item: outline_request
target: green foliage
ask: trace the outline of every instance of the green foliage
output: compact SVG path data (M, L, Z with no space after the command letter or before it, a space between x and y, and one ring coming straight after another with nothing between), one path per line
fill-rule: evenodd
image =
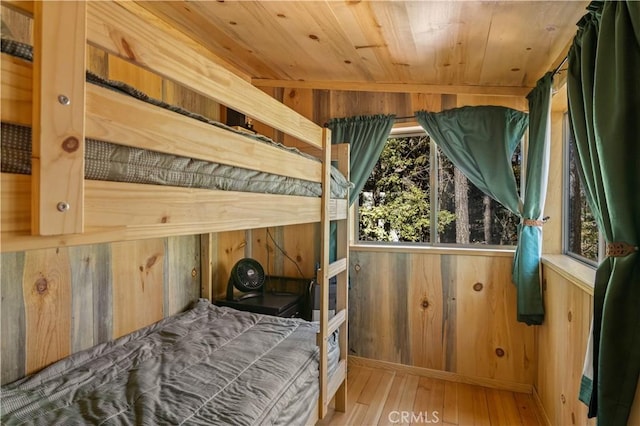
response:
M414 185L401 192L395 193L386 193L381 204L374 206L363 206L360 210L361 233L367 240L419 242L429 241L430 229L430 206L427 201L428 195L421 189ZM438 229L442 230L455 219L455 215L447 211L440 211L438 221Z
M430 166L429 162L430 142L426 135L402 138L390 138L387 143L376 166L364 187L360 202L360 239L372 241L389 241L426 242L430 241L430 229L429 176ZM438 219L438 228L443 229L455 219L455 215L447 211L441 211Z
M380 241L393 241L399 239L403 241L421 241L429 235L430 228L429 207L424 194L419 188L412 186L406 191L395 193L385 193L384 201L388 198L387 202L383 202L376 206L364 207L360 210L361 214L362 232L373 239Z
M360 231L360 240L369 241L428 242L456 243L456 227L465 215L455 215L455 208L464 208L468 216L469 241L475 243L513 245L516 241L517 217L493 200L486 204L484 194L470 183L468 184L467 203L463 206L456 207L455 192L462 190L456 187L454 180L454 165L440 154L437 169L430 164L431 146L429 137L425 134L417 136L389 138L377 164L374 168L360 195L359 209ZM437 193L439 208L435 230L438 235L431 235L431 222L430 173L435 173L438 181ZM514 156L514 171L519 170L519 150Z
M577 167L578 163L578 158L575 149L574 142L570 139L568 160L569 174L568 172L569 183L565 196L568 200L567 240L568 244L566 248L568 252L582 256L592 261L598 261L599 245L599 240L600 236L595 219L590 209L582 183L579 171Z
M589 207L584 194L581 194L582 196L580 200L581 232L581 255L597 262L598 256L599 233L595 219Z

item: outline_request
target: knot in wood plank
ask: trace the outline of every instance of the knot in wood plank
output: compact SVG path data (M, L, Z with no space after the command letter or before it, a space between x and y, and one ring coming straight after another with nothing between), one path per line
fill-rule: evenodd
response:
M158 257L157 255L153 255L147 259L146 265L146 269L150 269L156 262Z
M77 151L80 146L80 142L79 142L78 138L74 137L75 136L70 136L65 139L62 144L62 148L65 152L70 153Z
M42 295L43 294L47 292L48 288L48 282L46 278L42 277L35 281L35 288L38 294Z

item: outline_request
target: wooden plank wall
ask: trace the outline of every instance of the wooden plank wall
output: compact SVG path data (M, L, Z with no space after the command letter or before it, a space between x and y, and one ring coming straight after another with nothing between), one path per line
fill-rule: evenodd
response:
M587 418L587 407L578 400L580 382L584 360L584 355L589 334L593 300L592 296L551 269L543 266L544 288L543 296L546 312L545 322L542 326L536 327L536 336L538 343L538 371L535 382L535 387L550 423L554 425L595 425L596 421Z
M314 223L279 227L264 228L245 231L234 231L215 234L216 241L214 245L216 252L214 268L213 287L214 299L224 298L231 269L236 262L243 258L248 257L254 258L263 266L265 273L269 275L312 279L315 275L315 267L319 260L320 245L319 232L319 225ZM301 288L278 289L284 291L303 292Z
M1 309L2 331L2 384L7 383L44 367L55 361L78 351L120 336L183 310L200 296L200 281L199 236L186 236L119 243L37 250L2 254L0 258L2 304Z
M350 263L349 351L351 355L449 372L471 377L523 384L533 384L536 369L535 356L534 329L516 321L516 292L511 280L512 256L444 254L434 254L415 251L395 252L363 249L352 249Z

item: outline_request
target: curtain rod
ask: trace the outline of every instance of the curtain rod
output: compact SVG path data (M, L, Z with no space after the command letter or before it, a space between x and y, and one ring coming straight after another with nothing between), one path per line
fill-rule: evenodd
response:
M590 12L597 12L601 11L604 5L604 1L595 0L590 2L586 9ZM553 72L553 75L556 75L567 61L568 59L568 54L555 69ZM583 17L575 24L579 27L581 27L584 25L585 17Z
M568 55L564 57L564 58L558 66L554 69L553 74L554 76L559 72L563 65L567 62L568 58Z
M415 115L410 115L412 116L406 116L394 117L394 121L399 120L410 119L415 118ZM322 127L327 128L328 126L328 122L324 122Z

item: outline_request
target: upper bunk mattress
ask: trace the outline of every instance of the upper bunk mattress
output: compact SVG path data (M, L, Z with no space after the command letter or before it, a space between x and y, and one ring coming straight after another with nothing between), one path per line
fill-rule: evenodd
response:
M320 183L206 161L120 145L113 142L85 139L85 179L212 189L316 197L322 196L322 188ZM27 127L2 122L1 143L1 172L8 173L31 174L31 129ZM87 71L87 81L133 97L140 100L253 139L258 143L266 143L311 159L318 160L293 148L287 147L263 136L245 134L221 123L153 98L122 82L104 79ZM2 39L2 52L30 61L33 57L32 47L12 40ZM345 199L350 184L336 168L331 167L331 197Z
M92 139L85 139L85 179L111 181L233 191L288 195L318 197L322 195L322 188L320 183L206 161L125 146ZM2 122L0 135L1 145L0 169L4 173L31 174L31 128ZM332 167L331 178L331 198L345 198L349 184L341 173Z
M319 351L316 342L317 324L298 319L283 318L254 314L215 306L201 299L192 309L115 340L75 354L58 362L36 374L3 387L1 395L2 424L204 424L234 424L239 425L270 424L304 424L315 407L318 389L318 363ZM335 344L330 346L329 360L335 365L338 350Z

